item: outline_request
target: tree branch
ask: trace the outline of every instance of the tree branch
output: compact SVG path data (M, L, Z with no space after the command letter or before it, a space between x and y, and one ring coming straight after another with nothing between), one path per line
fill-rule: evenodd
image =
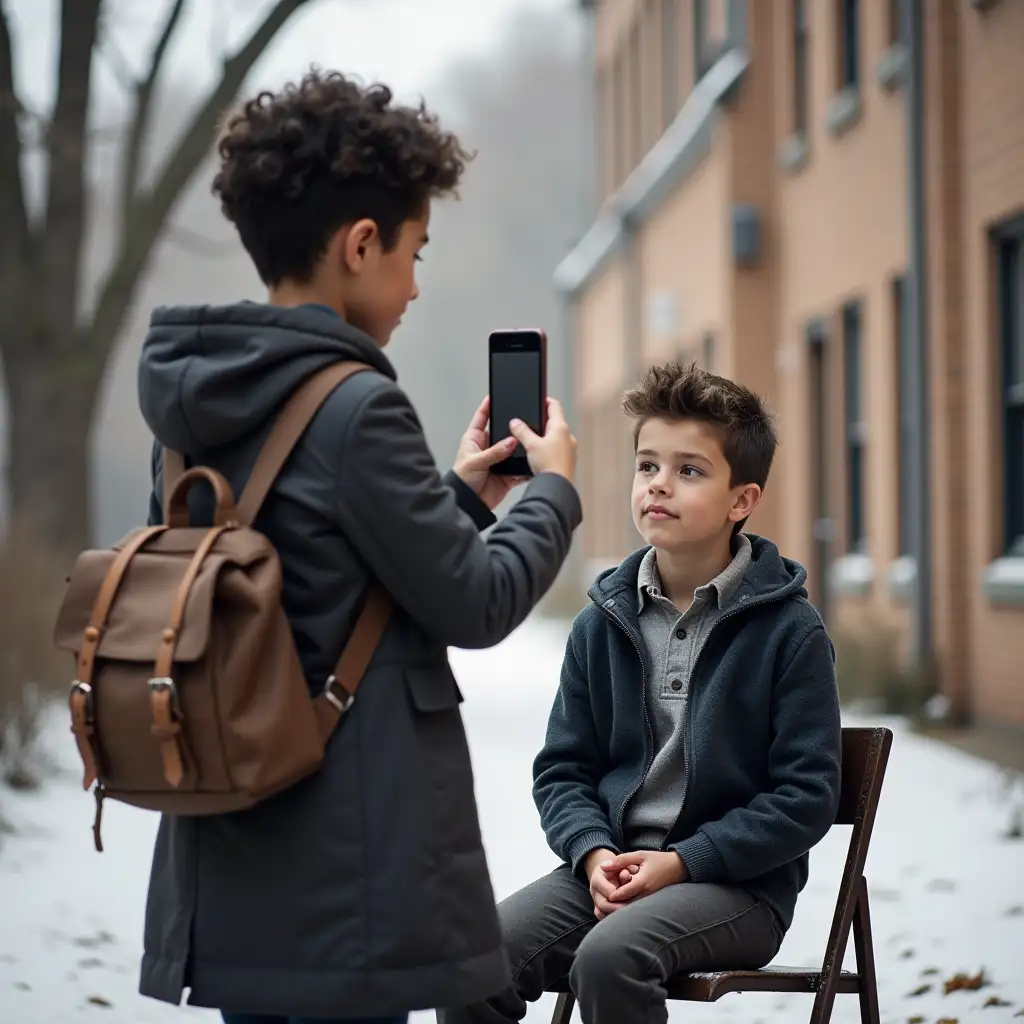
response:
M146 77L135 86L135 111L130 131L126 142L121 180L120 225L122 236L126 234L129 225L131 208L138 191L142 151L147 132L157 79L170 43L185 7L185 0L174 0L162 31L152 52Z
M101 288L92 321L85 329L85 344L91 359L105 359L116 339L125 315L156 243L165 227L169 213L208 152L214 139L220 117L234 99L253 65L283 26L308 0L278 0L242 47L223 64L221 77L178 140L151 188L138 194L131 206L118 255Z
M22 107L15 90L13 76L12 42L6 14L0 5L0 237L5 240L0 247L0 274L4 273L7 262L23 260L27 255L26 251L29 238L29 223L21 171L22 148L19 127L19 116L22 112Z
M42 239L42 264L45 308L43 312L51 329L46 333L61 345L70 344L79 299L80 257L85 225L87 140L86 136L92 65L102 0L62 0L57 95L49 131L48 168Z

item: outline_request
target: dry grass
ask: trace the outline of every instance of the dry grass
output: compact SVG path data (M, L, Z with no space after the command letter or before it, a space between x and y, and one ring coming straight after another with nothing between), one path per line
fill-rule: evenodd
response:
M18 787L32 786L39 780L33 769L42 711L50 700L63 690L69 671L67 656L56 651L52 639L53 628L64 586L65 566L36 540L29 529L22 525L14 525L0 536L0 783Z
M904 664L898 652L898 635L880 622L875 622L858 634L840 630L831 633L836 649L836 669L840 698L844 704L887 714L904 715L916 720L922 715L927 701L935 692L935 680L926 675L918 675Z

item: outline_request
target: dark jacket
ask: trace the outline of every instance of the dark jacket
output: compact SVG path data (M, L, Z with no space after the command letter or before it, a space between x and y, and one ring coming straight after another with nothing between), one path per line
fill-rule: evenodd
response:
M752 536L752 563L695 659L680 772L684 773L684 795L677 820L663 846L680 853L694 882L738 883L771 906L787 930L791 922L797 895L807 881L808 851L828 832L837 811L840 786L841 732L833 648L820 617L806 599L804 568L782 556L772 542ZM624 852L623 815L653 761L653 739L645 704L644 673L649 671L638 626L637 579L644 549L599 578L589 593L593 603L577 616L567 645L559 690L550 716L545 745L536 760L534 794L550 847L577 871L587 852L602 847Z
M471 490L438 474L416 415L386 358L370 339L319 307L284 309L247 303L224 308L159 309L154 315L139 367L140 407L157 440L221 471L239 494L278 409L299 382L327 363L356 358L377 368L349 379L330 396L290 458L256 522L282 556L285 604L311 687L320 689L343 647L371 575L387 588L399 605L362 683L358 700L331 740L322 771L246 812L206 818L162 818L157 839L146 915L141 992L176 1003L187 986L192 1004L240 1012L310 1016L375 1016L476 1001L502 988L508 976L474 801L471 765L458 707L462 699L446 658L446 646L485 647L499 642L521 623L557 575L581 515L576 490L561 477L541 474L485 542L477 531L494 520ZM160 458L155 456L152 519L160 518Z

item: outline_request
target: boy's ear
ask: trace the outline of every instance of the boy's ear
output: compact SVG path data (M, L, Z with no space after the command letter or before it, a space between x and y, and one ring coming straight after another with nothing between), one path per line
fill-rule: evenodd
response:
M364 270L368 262L374 255L379 247L379 231L376 223L372 219L364 218L354 223L348 228L343 230L341 258L346 268L352 273L357 274Z
M739 522L750 516L760 502L763 492L759 485L752 483L738 488L734 495L734 502L729 514L730 521Z

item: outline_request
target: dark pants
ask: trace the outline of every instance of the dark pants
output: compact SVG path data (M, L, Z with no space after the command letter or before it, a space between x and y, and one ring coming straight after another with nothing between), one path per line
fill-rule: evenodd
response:
M337 1018L332 1021L319 1018L282 1017L276 1016L241 1014L221 1013L225 1024L407 1024L407 1015L384 1018Z
M512 969L513 987L481 1004L438 1012L438 1024L494 1024L523 1020L528 1002L537 1000L545 989L567 978L578 1000L583 1024L663 1024L667 1019L664 983L674 976L696 972L733 969L759 969L774 959L784 935L772 910L736 886L688 883L673 885L629 904L598 923L588 888L564 866L505 899L499 906L503 936Z

